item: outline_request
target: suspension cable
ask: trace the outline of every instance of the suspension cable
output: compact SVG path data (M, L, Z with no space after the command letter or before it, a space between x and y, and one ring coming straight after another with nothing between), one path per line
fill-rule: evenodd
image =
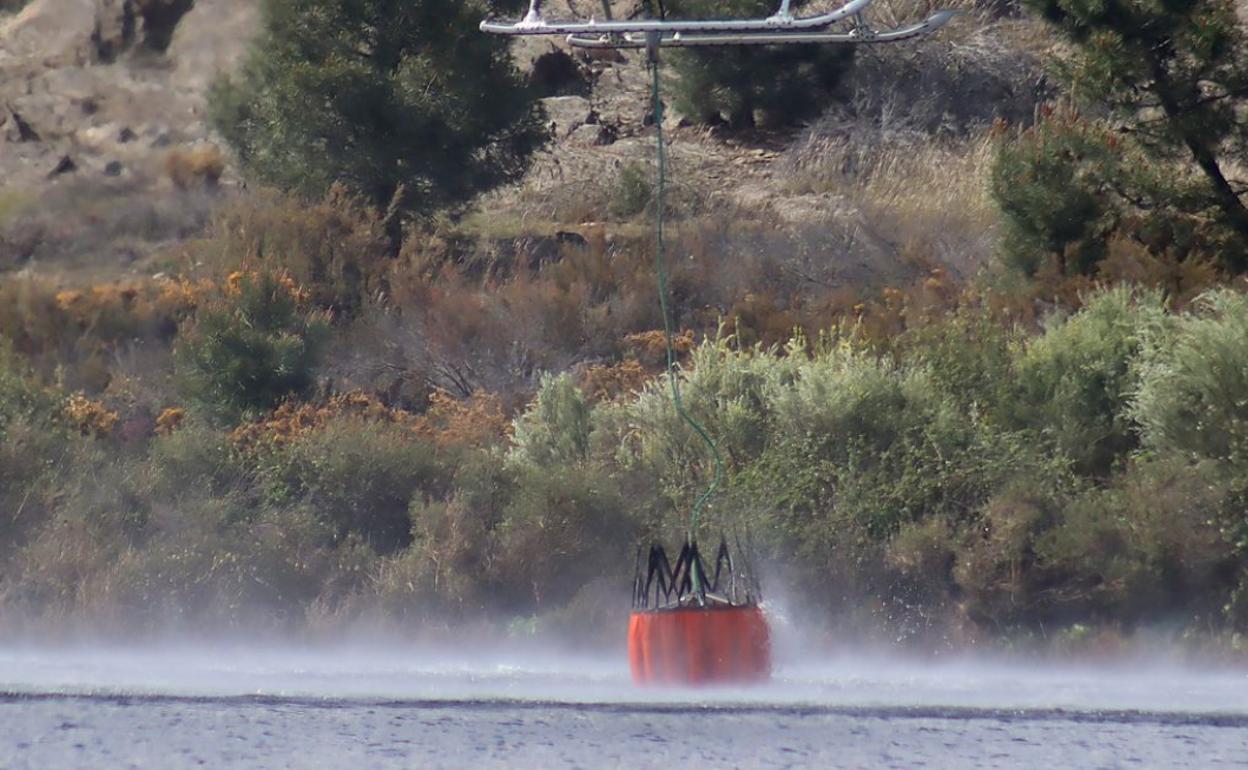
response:
M653 115L656 132L657 178L655 197L655 256L659 298L663 317L666 348L666 371L676 411L707 447L714 463L714 472L710 484L695 500L691 512L688 536L692 542L702 512L721 485L724 474L724 463L716 443L700 423L685 409L676 370L672 313L669 305L664 220L667 157L663 125L663 107L661 97L657 39L648 46L649 59L648 64L652 77L652 93Z

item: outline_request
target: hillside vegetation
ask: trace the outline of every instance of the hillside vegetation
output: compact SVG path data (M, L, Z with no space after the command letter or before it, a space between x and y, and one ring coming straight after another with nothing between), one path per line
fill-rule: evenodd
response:
M462 624L616 639L638 545L683 538L692 501L708 482L711 460L676 414L661 377L665 355L653 257L653 129L641 59L578 59L549 44L438 46L372 34L391 4L268 0L256 49L202 96L217 143L173 148L151 174L102 179L78 170L0 193L0 634L86 629L134 633L191 628L337 631L374 623L433 633ZM675 100L669 252L679 374L688 407L718 441L728 473L697 534L747 539L767 572L765 588L837 634L919 646L1006 645L1098 650L1143 631L1237 653L1248 625L1248 234L1240 220L1248 189L1245 7L1211 0L1169 7L1036 2L971 7L940 36L904 46L770 56L711 51L671 62L665 87ZM758 100L756 69L775 68L814 88L800 110ZM879 0L878 21L920 17L917 5ZM459 33L487 10L484 3L455 4ZM672 13L754 5L690 0ZM455 59L445 83L427 77L441 57ZM320 92L334 96L301 113L291 106ZM439 156L427 143L452 135L459 144ZM309 21L335 18L335 37Z

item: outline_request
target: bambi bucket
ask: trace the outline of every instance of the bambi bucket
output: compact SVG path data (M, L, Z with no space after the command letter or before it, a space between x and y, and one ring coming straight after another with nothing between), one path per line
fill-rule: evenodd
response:
M756 683L769 679L771 670L770 631L758 602L757 586L750 574L732 559L726 542L721 543L712 575L706 572L695 541L685 544L675 565L670 565L661 546L653 546L644 572L639 559L634 585L634 608L630 618L628 633L629 660L633 678L638 685L665 685L688 686Z

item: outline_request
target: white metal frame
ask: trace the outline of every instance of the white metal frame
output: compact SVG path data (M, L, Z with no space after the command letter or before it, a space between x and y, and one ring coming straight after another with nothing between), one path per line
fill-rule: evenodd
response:
M817 44L832 43L859 44L898 42L926 35L944 26L955 15L955 11L939 11L923 21L903 27L880 31L872 29L859 19L855 19L855 25L846 32L817 31L813 32L693 34L673 33L659 37L657 43L659 47L696 47L738 45ZM646 48L653 43L644 36L633 33L620 35L601 35L594 37L579 35L568 35L567 40L572 46L584 48Z
M688 32L760 32L784 30L810 30L825 27L849 17L865 8L873 0L852 0L841 8L831 12L804 18L794 17L790 10L791 0L782 0L780 8L772 16L761 19L721 20L669 20L599 21L595 19L585 20L547 20L541 16L541 0L530 0L530 9L522 20L514 22L499 21L487 19L480 24L481 31L497 34L512 35L559 35L593 33L642 33L656 31L663 33Z
M944 26L955 14L951 11L938 11L924 21L900 28L875 31L866 22L862 14L873 0L851 0L836 10L808 17L795 17L791 11L791 0L782 0L775 14L766 18L715 20L664 20L644 19L628 21L587 19L547 20L541 14L542 0L530 0L530 7L524 18L518 21L483 20L480 25L481 31L504 35L565 35L571 45L586 48L640 48L762 45L839 43L846 44L897 42L928 34ZM851 27L844 31L830 31L828 27L849 20Z

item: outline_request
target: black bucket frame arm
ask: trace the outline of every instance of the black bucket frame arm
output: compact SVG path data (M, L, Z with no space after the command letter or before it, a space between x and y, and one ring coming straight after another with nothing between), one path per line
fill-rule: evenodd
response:
M761 600L761 592L755 575L741 559L735 559L726 537L721 540L715 556L713 573L709 574L696 541L691 539L684 542L675 562L670 562L663 545L655 544L650 547L643 569L642 550L638 548L633 586L633 604L636 609L662 610L689 607L715 607L754 606ZM739 540L736 545L737 554L745 556Z

